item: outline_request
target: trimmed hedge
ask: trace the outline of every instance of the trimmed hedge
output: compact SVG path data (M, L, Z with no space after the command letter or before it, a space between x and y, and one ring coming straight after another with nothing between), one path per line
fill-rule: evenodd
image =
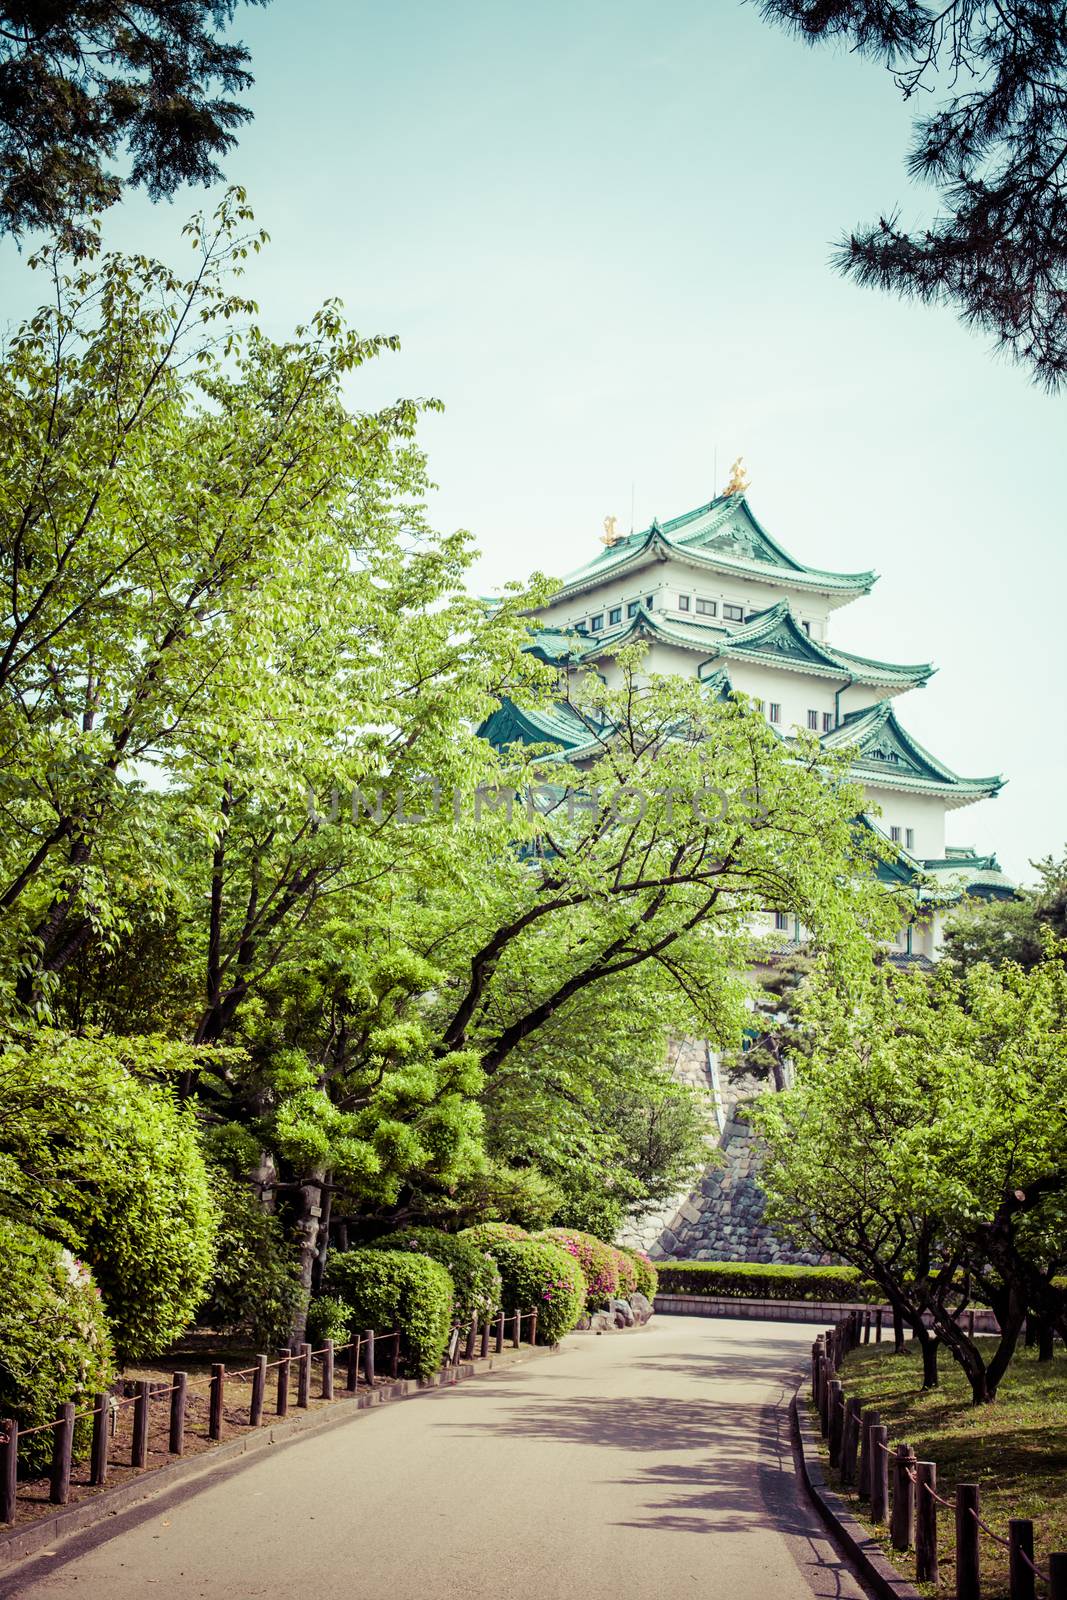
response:
M323 1287L325 1297L339 1299L348 1309L348 1333L351 1338L369 1328L383 1334L400 1329L400 1352L406 1370L427 1379L439 1369L452 1327L453 1282L446 1268L422 1254L369 1248L332 1253L328 1258Z
M637 1276L636 1290L647 1298L651 1304L654 1299L658 1285L658 1270L645 1253L639 1250L620 1246L621 1251L633 1262Z
M536 1237L558 1246L574 1258L581 1268L587 1284L586 1310L593 1311L606 1306L608 1299L620 1293L619 1270L616 1251L593 1235L576 1229L562 1228L548 1228Z
M558 1245L542 1239L497 1240L491 1247L503 1283L503 1308L506 1312L538 1310L538 1344L555 1345L575 1326L584 1309L587 1292L586 1280L577 1261Z
M114 1364L110 1336L102 1302L89 1270L67 1250L30 1228L0 1219L0 1416L13 1416L25 1429L54 1420L59 1406L70 1400L82 1408L92 1395L106 1391L114 1378ZM32 1477L48 1470L54 1436L46 1431L27 1438L20 1452L20 1472ZM80 1419L75 1425L74 1443L76 1458L88 1452L91 1436L91 1418Z
M883 1298L875 1286L861 1278L857 1269L844 1266L801 1266L734 1262L666 1261L658 1264L659 1292L738 1298L759 1298L781 1300L823 1300L847 1303Z
M425 1255L446 1267L452 1277L454 1288L453 1314L457 1322L467 1325L476 1314L481 1322L492 1319L502 1305L502 1289L500 1273L489 1251L472 1237L446 1233L429 1227L413 1227L395 1232L371 1242L370 1248L413 1252Z
M461 1231L457 1236L477 1245L480 1249L491 1250L494 1245L502 1241L518 1241L530 1238L531 1234L519 1225L505 1222L487 1222L472 1226Z

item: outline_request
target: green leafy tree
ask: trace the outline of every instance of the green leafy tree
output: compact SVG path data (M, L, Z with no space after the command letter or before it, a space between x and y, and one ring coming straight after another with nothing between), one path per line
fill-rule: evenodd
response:
M158 1040L76 1038L42 1030L25 1038L7 1040L0 1056L0 1214L32 1226L75 1251L91 1269L111 1326L116 1353L123 1362L158 1353L188 1326L205 1293L214 1259L216 1212L191 1110L181 1108L159 1080L181 1065L183 1050Z
M237 11L235 0L136 0L130 5L107 0L67 0L49 5L5 4L0 12L0 229L18 236L33 228L67 232L75 241L86 239L84 216L118 200L125 181L107 167L123 149L131 159L126 185L145 187L152 199L172 195L183 182L209 184L221 176L217 160L235 144L235 132L252 114L229 96L251 86L247 49L220 36Z
M755 1113L770 1155L760 1177L769 1199L768 1216L796 1237L842 1257L880 1284L923 1345L925 1384L936 1383L936 1339L944 1343L968 1375L975 1404L992 1400L1012 1356L1028 1309L1062 1327L1065 1305L1055 1280L1066 1262L1067 979L1060 950L1050 943L1044 961L1028 973L1016 967L977 966L961 981L942 966L933 977L876 966L864 986L842 991L825 982L812 985L803 1010L812 1048L798 1063L795 1088L764 1099ZM963 1330L960 1315L971 1293L994 1306L1002 1332L989 1360ZM923 1313L933 1317L933 1334L922 1328Z
M1060 940L1067 938L1067 858L1048 857L1032 864L1038 873L1038 884L1020 890L1009 900L966 899L946 922L942 957L961 975L980 962L998 966L1008 961L1028 969L1036 965L1043 957L1043 935L1047 930Z
M1051 389L1060 386L1067 371L1067 325L1063 309L1067 286L1067 218L1063 156L1067 127L1067 16L1062 7L1021 0L956 0L932 5L920 0L760 0L762 15L791 29L808 42L839 41L885 65L905 98L924 95L925 114L917 118L908 163L910 172L938 189L938 218L924 227L904 229L896 212L851 235L837 249L838 266L859 282L956 308L966 323L991 336Z

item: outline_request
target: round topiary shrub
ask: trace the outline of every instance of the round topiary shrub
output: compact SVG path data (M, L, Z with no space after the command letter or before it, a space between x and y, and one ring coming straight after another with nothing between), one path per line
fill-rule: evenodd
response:
M399 1329L401 1355L406 1371L427 1379L439 1369L452 1326L453 1282L445 1267L424 1255L381 1249L359 1249L329 1255L323 1286L326 1295L340 1300L350 1309L349 1336L355 1336L369 1328L382 1335Z
M59 1405L72 1400L81 1410L95 1394L105 1391L114 1379L114 1362L108 1325L100 1296L88 1269L66 1249L30 1228L0 1219L0 1416L12 1416L24 1429L54 1420ZM33 1477L48 1469L52 1450L52 1434L47 1431L29 1437L19 1451L20 1471ZM91 1418L76 1422L74 1444L77 1456L87 1453L91 1438Z
M559 1246L578 1261L587 1283L587 1309L592 1312L605 1306L608 1300L619 1293L619 1265L616 1259L618 1252L591 1234L575 1229L550 1227L537 1236Z
M575 1326L585 1307L587 1285L580 1266L574 1257L554 1243L541 1239L499 1240L491 1247L503 1282L503 1307L506 1312L538 1310L537 1339L540 1344L555 1345Z
M626 1251L611 1245L610 1250L618 1274L618 1293L621 1298L628 1299L638 1289L638 1275L636 1265L634 1261Z
M652 1303L658 1289L658 1271L646 1253L639 1250L622 1247L624 1253L633 1263L637 1274L636 1289Z
M475 1225L462 1231L457 1237L463 1238L486 1250L491 1250L495 1244L501 1241L517 1241L527 1239L531 1236L529 1232L516 1224L500 1222L488 1222Z
M372 1242L371 1248L409 1251L425 1255L446 1267L453 1281L455 1295L453 1313L455 1320L467 1325L475 1315L481 1323L490 1319L500 1310L502 1288L499 1270L487 1250L469 1237L446 1233L429 1227L414 1227L397 1231Z

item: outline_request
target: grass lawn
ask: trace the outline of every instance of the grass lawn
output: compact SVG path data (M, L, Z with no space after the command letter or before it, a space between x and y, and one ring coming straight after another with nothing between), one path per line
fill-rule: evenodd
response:
M1067 1352L1058 1346L1053 1363L1037 1364L1036 1349L1019 1349L993 1405L972 1407L967 1380L945 1350L941 1351L941 1386L937 1391L921 1392L921 1362L917 1347L909 1342L906 1356L893 1356L891 1346L861 1346L847 1356L840 1374L846 1396L858 1395L866 1406L876 1406L888 1427L890 1445L909 1442L920 1459L936 1463L939 1493L950 1499L957 1482L980 1484L980 1515L990 1527L1006 1538L1009 1516L1033 1519L1037 1565L1043 1568L1049 1551L1067 1551ZM1000 1600L1008 1595L1006 1550L982 1535L982 1600ZM954 1530L952 1513L939 1511L940 1594L953 1594L955 1585ZM889 1550L886 1530L870 1530L883 1540L887 1555L899 1569L914 1581L914 1557ZM864 1503L848 1495L852 1508L863 1522ZM995 1339L977 1341L992 1348Z

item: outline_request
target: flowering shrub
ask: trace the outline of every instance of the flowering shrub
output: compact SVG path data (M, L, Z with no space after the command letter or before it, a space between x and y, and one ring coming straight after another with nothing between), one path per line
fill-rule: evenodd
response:
M425 1255L446 1267L453 1280L455 1295L453 1313L456 1321L466 1325L475 1314L483 1322L492 1318L501 1308L501 1280L499 1270L487 1249L470 1237L450 1234L428 1227L410 1227L373 1241L372 1248L409 1251Z
M628 1299L638 1289L638 1276L636 1264L632 1257L625 1251L617 1247L611 1246L611 1253L618 1273L619 1293L622 1298Z
M551 1228L543 1231L538 1237L557 1245L577 1260L582 1269L587 1285L586 1309L592 1311L603 1307L609 1299L620 1292L618 1252L589 1233L569 1228Z
M439 1369L452 1325L453 1283L446 1268L424 1255L381 1249L360 1249L330 1254L323 1283L326 1296L338 1299L349 1308L350 1316L346 1336L356 1335L369 1328L380 1334L400 1330L401 1353L406 1369L419 1377L429 1377Z
M636 1289L652 1303L658 1288L658 1271L646 1253L640 1250L623 1248L623 1252L633 1263L636 1273Z
M105 1391L115 1376L109 1329L100 1297L89 1270L67 1250L30 1228L0 1217L0 1416L13 1416L24 1429L54 1420L59 1406L71 1400L81 1409L93 1395ZM47 1470L52 1450L52 1434L47 1431L28 1437L20 1451L20 1469L31 1477ZM74 1444L77 1457L86 1454L91 1438L91 1418L76 1422Z
M500 1272L503 1286L503 1308L506 1312L538 1310L538 1344L554 1345L576 1325L585 1305L587 1286L580 1266L573 1256L547 1239L497 1240L490 1248Z

